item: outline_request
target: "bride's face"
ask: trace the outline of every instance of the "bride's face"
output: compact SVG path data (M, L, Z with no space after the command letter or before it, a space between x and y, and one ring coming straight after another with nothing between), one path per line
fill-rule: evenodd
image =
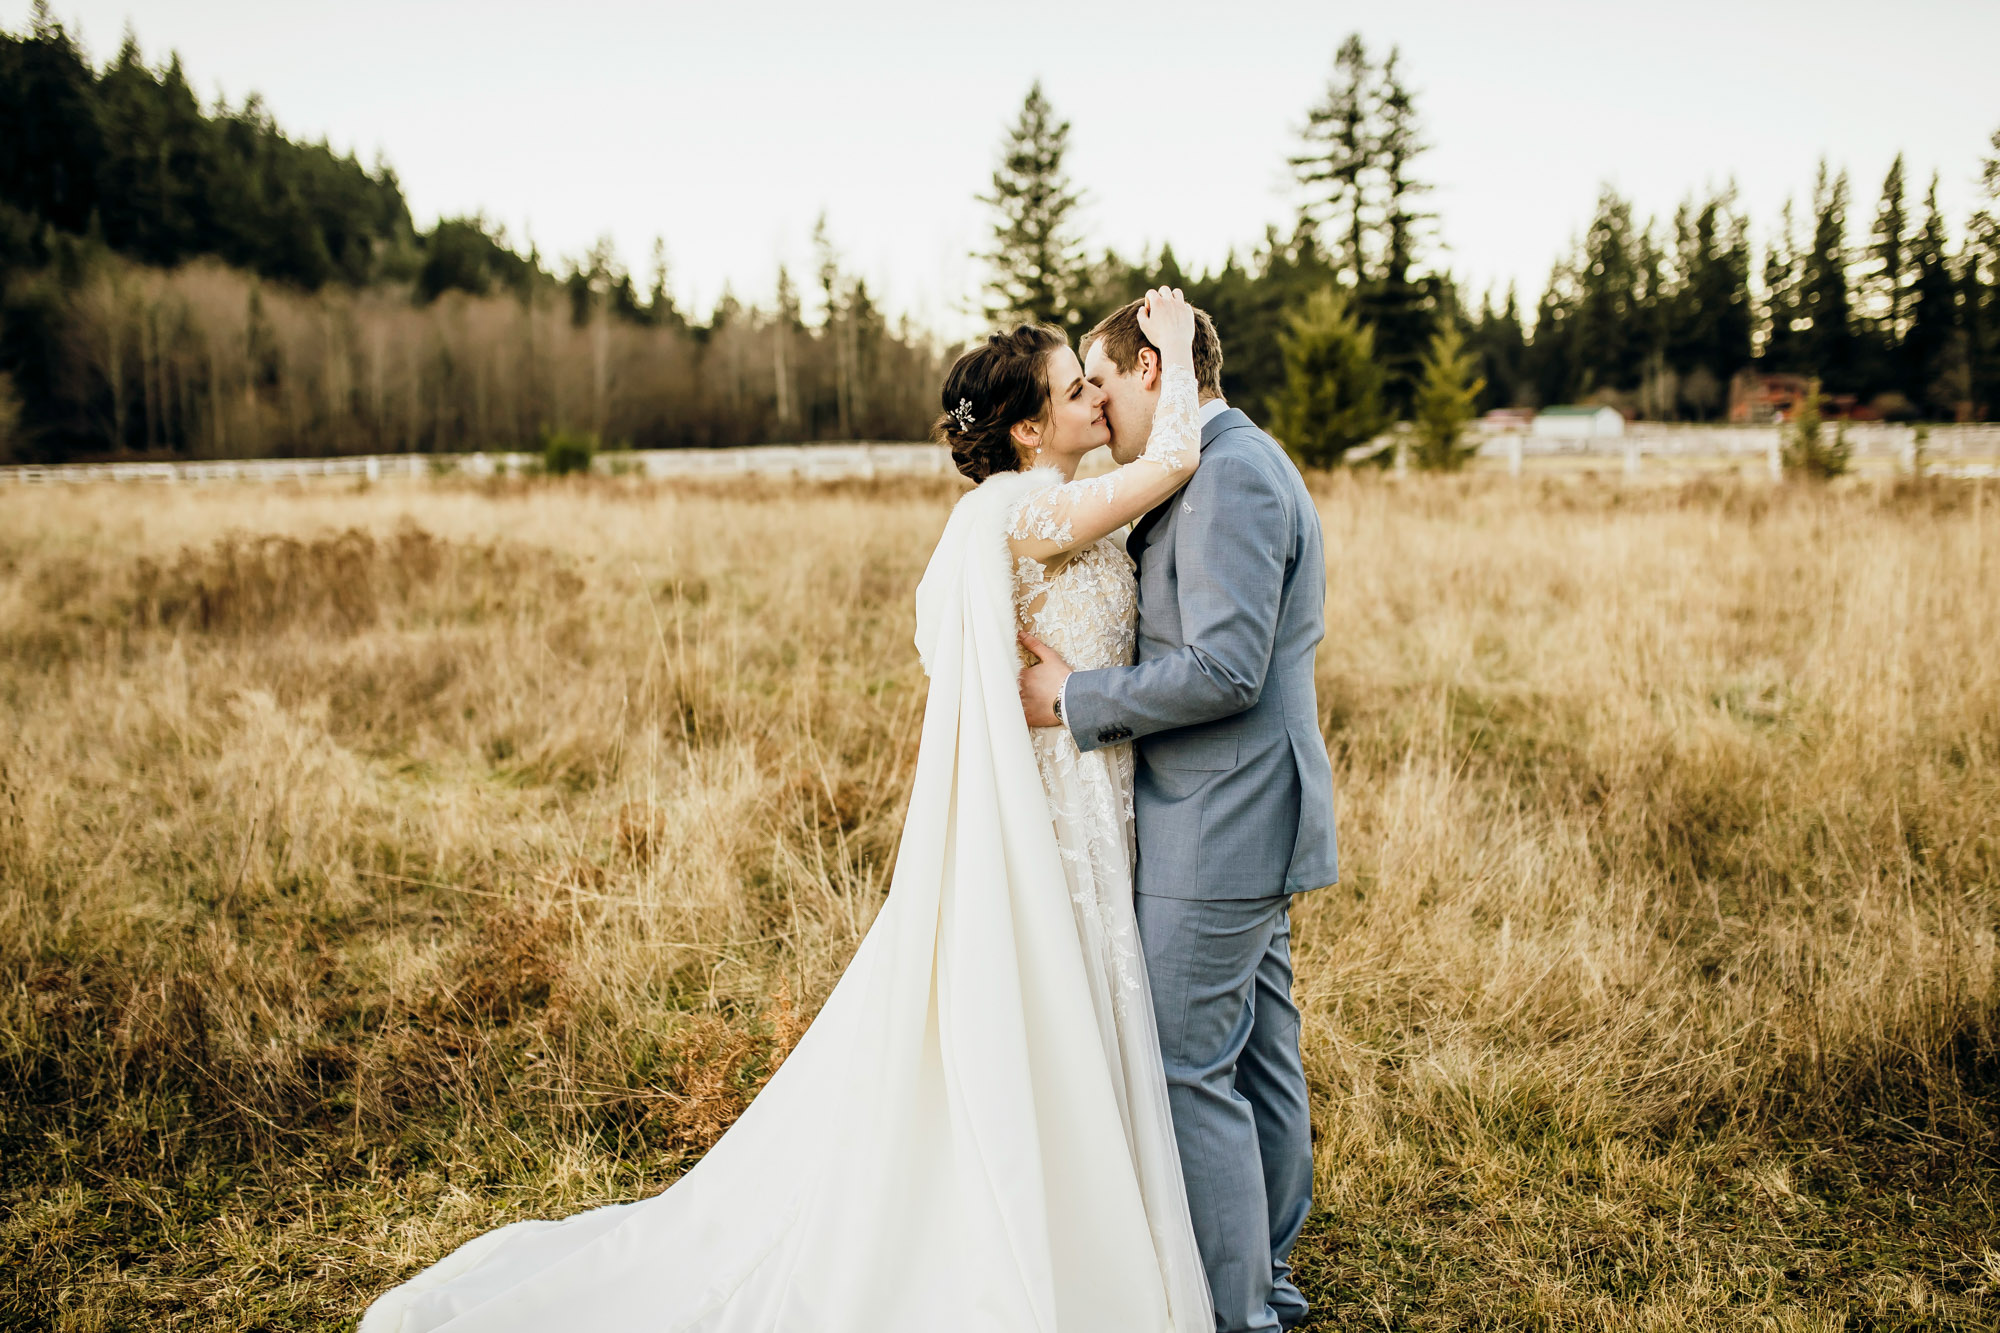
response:
M1103 390L1087 380L1074 351L1065 345L1048 353L1047 376L1050 389L1050 407L1046 419L1034 431L1038 465L1078 459L1091 450L1110 443L1111 435L1105 408L1107 399Z

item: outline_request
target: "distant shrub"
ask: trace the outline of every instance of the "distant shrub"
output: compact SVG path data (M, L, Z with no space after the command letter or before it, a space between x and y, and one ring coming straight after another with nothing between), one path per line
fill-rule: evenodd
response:
M1782 463L1786 473L1815 480L1827 480L1845 474L1849 469L1851 449L1843 422L1837 430L1831 443L1825 439L1820 382L1815 378L1798 405L1783 446Z
M1425 470L1460 470L1478 452L1478 441L1465 441L1466 429L1474 414L1474 403L1486 384L1475 372L1476 355L1465 350L1462 335L1455 325L1447 324L1434 338L1424 363L1416 402L1414 463Z
M598 442L594 435L564 431L553 431L545 427L541 433L540 440L543 472L551 476L562 476L590 471L598 448Z
M1375 358L1373 329L1360 323L1345 295L1329 286L1312 293L1301 307L1286 314L1287 330L1278 336L1285 370L1285 387L1270 400L1274 431L1301 465L1324 468L1335 466L1349 450L1366 443L1388 425L1390 418L1382 403L1384 373Z

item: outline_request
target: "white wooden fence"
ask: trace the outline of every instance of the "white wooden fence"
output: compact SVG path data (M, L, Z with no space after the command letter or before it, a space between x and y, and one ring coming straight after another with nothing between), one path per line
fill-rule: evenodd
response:
M1706 467L1759 467L1774 479L1781 475L1782 426L1712 426L1642 422L1628 424L1622 436L1575 439L1539 437L1524 429L1493 432L1475 428L1481 458L1504 461L1511 473L1521 475L1527 459L1620 460L1626 475L1637 475L1654 467L1678 471ZM1927 473L1955 476L2000 476L2000 423L1936 425L1925 428L1885 423L1850 423L1845 429L1857 471L1911 473L1917 466L1918 431L1923 429L1923 466ZM1825 427L1830 440L1838 423Z
M462 455L407 454L323 458L104 463L0 468L0 485L119 481L191 482L299 480L348 477L375 480L459 474L480 477L526 474L539 465L539 455L520 453ZM594 469L657 478L791 478L822 481L897 476L947 476L953 471L947 450L930 444L868 442L851 444L771 445L721 449L678 449L601 454ZM1781 428L1634 423L1621 437L1574 440L1539 439L1526 431L1476 432L1482 457L1521 475L1531 458L1559 466L1562 461L1621 460L1625 474L1747 464L1778 476ZM2000 424L1930 426L1925 444L1925 470L1943 476L2000 476ZM1878 423L1856 423L1847 428L1857 466L1866 471L1911 471L1915 461L1916 428ZM1393 434L1358 452L1357 457L1396 445Z
M119 481L192 482L229 481L275 481L350 477L374 480L459 474L480 477L526 474L541 463L538 455L522 453L488 454L462 455L407 454L321 458L82 464L0 467L0 485ZM833 480L906 475L947 475L953 470L947 450L932 444L871 443L823 445L775 445L725 449L689 449L623 452L599 455L593 464L599 473L628 473L650 477L758 477Z

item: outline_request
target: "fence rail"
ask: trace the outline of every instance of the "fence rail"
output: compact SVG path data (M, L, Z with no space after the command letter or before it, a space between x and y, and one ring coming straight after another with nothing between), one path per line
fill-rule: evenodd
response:
M319 458L97 463L0 468L0 483L41 484L116 481L188 482L301 480L345 477L375 480L460 474L478 477L526 474L540 466L540 456L523 452L462 455L403 454ZM830 445L774 445L739 448L641 451L600 455L595 462L596 471L662 478L691 477L789 477L810 480L839 480L901 475L944 475L953 470L947 450L930 444L862 443Z
M1620 436L1566 437L1538 436L1528 429L1475 430L1481 458L1503 461L1513 475L1521 475L1526 459L1558 460L1621 459L1625 474L1636 477L1652 465L1672 471L1717 466L1740 469L1744 463L1758 464L1774 480L1782 475L1783 426L1702 426L1644 422L1628 424ZM1965 477L2000 476L2000 424L1978 423L1921 427L1884 423L1849 423L1843 430L1857 471L1915 473L1921 444L1923 470L1934 475Z
M1760 456L1781 445L1783 427L1776 425L1750 426L1638 422L1628 424L1619 437L1561 438L1534 435L1531 430L1482 431L1486 451L1505 452L1507 441L1519 439L1529 455L1568 453L1617 457L1636 445L1642 454L1654 456ZM1927 453L1938 456L2000 456L2000 422L1922 426L1871 422L1846 424L1845 433L1856 457L1906 458L1920 429L1925 432ZM1829 438L1839 423L1826 425Z
M148 481L157 482L280 481L346 477L377 480L458 474L479 477L528 474L540 465L540 456L525 452L463 455L418 454L168 462L136 462L0 467L0 485ZM947 450L931 444L870 442L850 444L766 445L737 448L636 451L599 455L595 470L659 478L789 478L824 481L896 476L945 476L953 471ZM1526 430L1495 432L1475 428L1481 456L1521 473L1526 460L1621 460L1628 475L1646 471L1648 460L1669 466L1758 462L1777 475L1782 428L1635 423L1622 436L1573 439L1539 437ZM2000 476L2000 424L1930 426L1925 444L1927 470L1944 476ZM1870 469L1912 470L1915 464L1916 427L1861 422L1847 427L1854 458ZM1391 434L1357 455L1394 447L1397 437Z

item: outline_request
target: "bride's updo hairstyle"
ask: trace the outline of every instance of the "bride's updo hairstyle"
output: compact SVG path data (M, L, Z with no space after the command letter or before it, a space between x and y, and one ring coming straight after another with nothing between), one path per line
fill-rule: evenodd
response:
M996 332L958 357L945 377L941 393L942 413L933 426L933 438L949 447L957 470L977 484L995 473L1020 470L1023 461L1011 435L1012 426L1024 420L1040 420L1047 410L1050 392L1046 362L1050 353L1069 344L1062 330L1048 325L1021 325L1008 332Z

